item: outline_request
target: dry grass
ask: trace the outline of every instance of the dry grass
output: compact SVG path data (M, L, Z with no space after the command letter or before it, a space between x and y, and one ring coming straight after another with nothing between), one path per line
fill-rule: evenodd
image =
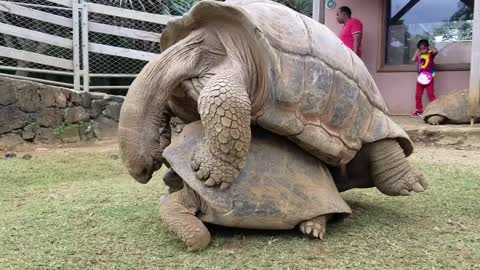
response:
M453 166L425 161L418 162L417 166L429 176L431 185L427 193L405 198L386 197L375 190L355 190L343 194L354 212L353 216L343 222L329 225L325 242L308 240L296 231L255 231L210 227L214 237L210 249L194 254L186 253L182 244L159 222L158 199L165 191L159 176L146 185L137 184L127 174L119 160L112 160L109 153L76 153L72 152L37 155L30 161L19 159L0 161L0 269L314 269L480 269L480 171L478 167L457 165Z

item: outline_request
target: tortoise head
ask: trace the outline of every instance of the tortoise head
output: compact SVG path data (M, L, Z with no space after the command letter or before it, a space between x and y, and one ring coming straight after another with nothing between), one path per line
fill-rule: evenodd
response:
M201 1L195 5L189 13L168 23L166 29L162 34L160 43L163 52L159 56L148 63L139 74L130 87L121 111L119 126L119 140L122 158L133 178L142 183L148 182L155 171L159 169L163 162L162 154L165 147L169 144L168 123L170 115L165 113L174 93L183 89L184 82L213 73L227 63L234 63L242 65L243 76L252 101L252 112L259 111L269 96L271 81L270 73L272 60L272 54L266 40L256 26L244 11L239 7L224 3L212 1Z

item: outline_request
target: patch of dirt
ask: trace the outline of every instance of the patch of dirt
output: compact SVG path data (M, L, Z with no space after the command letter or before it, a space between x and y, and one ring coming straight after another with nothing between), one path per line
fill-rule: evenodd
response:
M15 153L18 158L28 154L34 156L59 153L112 153L112 159L118 158L119 148L118 143L115 139L110 141L106 141L91 143L65 144L51 145L25 145L17 147L15 151L0 151L0 160L8 153ZM476 149L471 149L431 147L416 145L414 154L408 158L413 162L420 161L435 163L441 163L455 165L461 165L480 166L480 150Z
M454 165L480 166L480 150L476 149L460 149L449 148L433 147L417 146L416 144L414 154L408 159L414 162L415 161L421 161L433 163L440 163Z
M95 142L87 143L65 144L47 144L43 145L36 144L32 144L17 146L14 151L0 151L0 159L4 157L6 153L15 153L17 157L21 157L25 155L37 156L41 155L73 153L107 153L118 154L119 147L117 140L111 140L109 141Z

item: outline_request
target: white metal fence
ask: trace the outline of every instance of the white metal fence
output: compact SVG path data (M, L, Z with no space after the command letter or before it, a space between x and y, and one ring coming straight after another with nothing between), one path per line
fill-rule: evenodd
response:
M135 77L149 60L160 52L159 40L167 22L176 16L185 14L198 0L0 0L0 76L26 79L87 91L100 91L117 94L124 94ZM310 16L312 12L312 0L274 0Z
M0 75L16 78L27 78L35 81L84 90L114 91L118 89L125 91L135 76L152 57L160 52L159 40L166 23L174 17L141 11L146 6L123 8L111 6L116 1L108 0L51 0L0 0Z

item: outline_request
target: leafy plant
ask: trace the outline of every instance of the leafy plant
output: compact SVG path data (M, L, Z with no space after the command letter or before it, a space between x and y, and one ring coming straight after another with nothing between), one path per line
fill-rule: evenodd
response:
M193 5L201 0L94 0L90 2L92 2L130 9L138 10L166 15L180 16L186 13L190 10ZM312 16L312 0L272 0L285 5L303 14L308 16Z
M66 128L67 129L73 127L77 127L77 128L81 125L77 124L63 124L63 125L52 129L52 131L57 138L62 139L64 136Z

